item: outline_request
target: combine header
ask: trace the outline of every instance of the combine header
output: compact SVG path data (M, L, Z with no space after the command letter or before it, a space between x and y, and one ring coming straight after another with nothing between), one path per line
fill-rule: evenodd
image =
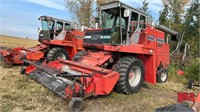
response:
M72 59L75 54L79 51L83 50L82 43L82 39L85 33L77 29L75 25L77 25L72 23L71 22L47 16L42 16L38 19L42 21L41 22L42 29L39 34L39 38L38 39L41 44L36 45L36 46L29 48L16 48L5 50L0 50L0 54L3 61L3 65L8 68L12 66L12 64L23 64L23 61L20 59L26 57L26 59L34 61L44 60L45 59L50 62L59 58L66 59Z
M119 93L130 94L138 92L142 85L143 81L145 81L154 84L157 82L165 82L167 79L167 69L166 69L170 62L169 57L169 45L165 43L164 32L171 34L174 39L178 33L163 26L159 25L153 25L146 13L131 7L119 1L113 2L101 5L101 17L102 29L85 30L85 36L83 42L83 46L85 50L78 52L71 61L60 59L50 62L45 62L40 65L25 59L24 61L30 65L25 68L23 67L26 72L26 74L50 89L65 99L70 99L69 108L73 110L83 110L83 99L84 99L90 96L107 95L114 89Z

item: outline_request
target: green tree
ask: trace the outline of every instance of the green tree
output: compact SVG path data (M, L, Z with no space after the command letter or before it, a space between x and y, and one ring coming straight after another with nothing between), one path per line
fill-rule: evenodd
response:
M169 16L168 18L169 14L169 7L167 3L163 0L162 0L163 6L164 8L160 11L159 12L160 15L158 19L159 20L159 24L169 27ZM165 36L166 38L165 39L168 43L168 37L167 39L168 35L166 33Z
M192 0L194 1L190 4L188 9L187 10L186 14L184 18L185 18L184 24L184 28L186 32L185 33L185 38L184 43L189 43L191 47L190 49L191 51L191 55L194 57L198 57L199 55L199 50L200 52L199 45L199 30L200 32L199 24L200 26L199 17L200 7L199 0Z
M92 10L94 0L65 0L66 5L65 3L65 5L68 10L73 14L75 20L81 24L82 25L90 27L90 21L92 16L93 8Z
M149 9L148 11L149 8L148 7L149 3L145 0L142 2L142 7L140 8L139 9L144 12L148 14L150 17L151 15Z
M185 8L189 1L190 0L162 0L163 6L164 6L163 10L161 10L159 19L159 23L169 27L169 28L174 30L178 32L181 38L181 34L186 30L183 27L184 20ZM172 52L176 47L177 43L175 42L169 41L171 50Z
M118 0L96 0L96 3L98 7L102 4L105 3L116 1L120 1Z
M159 17L159 24L166 25L164 26L169 26L169 18L168 20L169 13L169 8L167 4L168 3L166 3L163 1L162 0L163 6L164 8L160 11L159 12L160 16Z
M142 2L143 6L139 9L145 12L149 11L148 10L148 5L149 3L145 0Z

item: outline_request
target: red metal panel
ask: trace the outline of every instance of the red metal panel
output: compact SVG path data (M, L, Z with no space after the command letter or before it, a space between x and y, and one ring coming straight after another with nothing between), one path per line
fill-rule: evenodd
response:
M140 44L132 44L130 45L124 45L116 46L108 45L104 45L104 50L107 51L122 52L127 53L131 53L135 54L133 53L140 54L150 54L149 51L144 45Z
M148 55L146 55L144 56L145 60L144 64L145 68L145 81L153 84L156 84L156 69L157 71L156 64L156 59L155 54L156 54L155 52L152 56Z
M103 64L112 57L112 53L106 52L98 51L96 52L89 52L84 56L83 56L79 62L79 63L86 64L92 66L101 66Z
M164 66L166 66L170 64L170 50L169 52L170 49L168 44L162 44L160 48L158 45L157 50L157 66L161 64Z
M120 76L118 72L112 72L104 76L103 77L103 82L102 87L103 85L103 91L106 93L104 94L109 94L112 90L114 87Z

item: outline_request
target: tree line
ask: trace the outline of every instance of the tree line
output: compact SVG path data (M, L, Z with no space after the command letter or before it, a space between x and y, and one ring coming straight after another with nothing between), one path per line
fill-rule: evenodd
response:
M170 36L167 34L165 34L167 44L168 42L170 46L171 60L171 65L168 70L169 74L174 75L174 79L180 81L180 76L179 78L176 74L176 70L180 69L184 71L186 75L185 75L184 79L195 79L196 81L200 79L200 75L199 74L200 72L199 67L200 61L199 54L200 49L199 45L200 41L199 42L200 34L200 30L199 26L200 26L199 20L200 16L200 5L199 0L162 0L162 8L159 12L159 17L157 21L158 23L168 27L178 32L179 32L179 38L177 42L171 41L170 40ZM69 11L73 14L75 20L82 25L86 26L91 27L92 24L94 24L94 19L93 19L97 13L95 10L94 6L100 6L100 4L108 2L116 1L118 0L65 0L66 6ZM153 11L149 11L149 4L150 3L145 0L142 1L142 6L137 8L145 12L150 16Z
M190 49L189 52L191 56L198 57L200 49L199 48L199 14L200 10L199 5L199 0L162 0L163 9L161 9L159 13L160 13L158 21L159 23L168 27L178 32L179 32L179 43L170 41L170 37L166 34L166 40L171 46L171 52L184 52L185 48ZM96 12L94 6L100 7L100 4L115 1L119 1L117 0L65 0L66 5L65 3L67 9L73 14L74 20L81 24L81 25L91 27L91 24L94 23L94 16ZM148 8L149 3L145 0L142 1L142 6L137 9L139 9L147 13L151 16L151 12L153 12L154 11L149 11L149 6Z

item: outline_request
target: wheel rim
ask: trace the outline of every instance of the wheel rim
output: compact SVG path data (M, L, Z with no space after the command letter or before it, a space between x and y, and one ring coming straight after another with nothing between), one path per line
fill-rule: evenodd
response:
M164 70L161 74L161 81L164 82L167 78L167 74Z
M55 59L62 59L66 60L66 58L65 54L61 53L58 53L55 57Z
M194 86L194 81L191 85L191 88L195 87Z
M75 102L74 106L74 110L79 110L81 105L81 103L79 102Z
M129 84L133 87L137 86L139 84L141 77L141 71L139 67L135 66L131 68L129 75Z

